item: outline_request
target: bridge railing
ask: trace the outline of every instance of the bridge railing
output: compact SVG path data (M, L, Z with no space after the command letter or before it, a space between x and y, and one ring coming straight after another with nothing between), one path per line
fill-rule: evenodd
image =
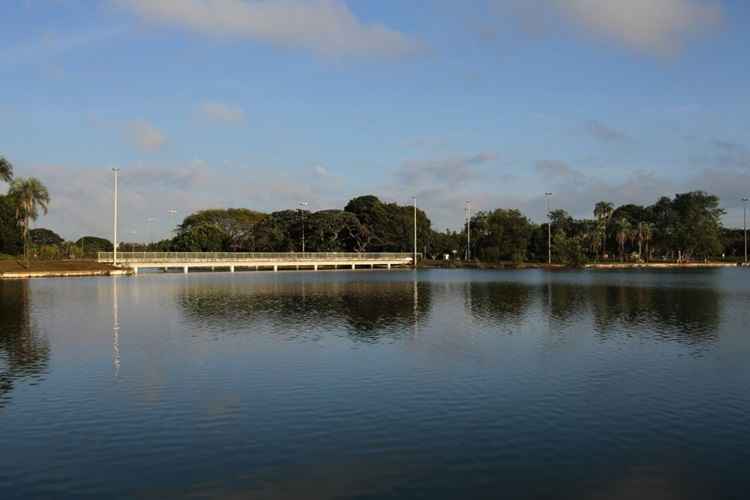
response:
M167 263L230 262L264 261L279 262L332 261L389 261L400 260L412 262L413 254L409 253L354 253L332 252L289 252L285 253L271 252L123 252L117 252L117 262L122 264L139 263ZM114 263L114 252L98 252L98 263Z

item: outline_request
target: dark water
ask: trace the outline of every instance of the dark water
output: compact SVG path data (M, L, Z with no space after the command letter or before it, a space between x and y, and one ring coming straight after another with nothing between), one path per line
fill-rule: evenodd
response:
M750 270L665 272L492 272L476 271L284 273L164 275L76 280L0 281L0 498L306 498L536 498L617 499L748 498L750 481Z

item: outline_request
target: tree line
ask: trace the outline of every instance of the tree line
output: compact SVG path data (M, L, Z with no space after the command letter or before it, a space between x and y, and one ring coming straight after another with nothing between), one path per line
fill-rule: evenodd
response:
M617 207L605 200L595 204L590 218L576 219L563 210L550 211L547 222L535 224L518 209L499 209L476 212L461 230L436 231L423 209L417 209L418 252L429 259L475 260L485 262L543 262L547 260L549 233L553 261L567 265L596 261L683 261L740 257L744 252L744 231L722 227L721 218L724 214L718 197L700 190L661 198L649 206L627 204ZM312 252L409 252L413 250L414 210L412 206L386 202L371 194L351 199L344 208L317 211L287 210L265 213L244 208L202 210L189 215L176 227L173 237L154 243L122 242L118 248L123 251L301 252ZM0 198L0 253L48 259L94 257L98 251L112 251L112 243L106 239L88 235L70 243L49 229L30 229L30 223L42 212L46 213L50 198L46 188L38 179L14 179L12 165L0 157L0 180L11 183L8 193ZM471 237L467 246L467 229Z
M549 230L553 261L571 266L593 261L687 261L700 259L737 258L742 254L742 231L722 228L722 214L718 197L699 191L661 198L649 206L628 204L617 207L604 200L593 207L591 219L575 219L562 209L549 212L549 223L535 224L517 209L499 209L475 213L468 224L472 242L467 246L467 226L458 231L436 231L424 211L417 209L418 251L430 259L470 259L486 262L522 262L547 260ZM372 195L353 198L342 210L284 210L267 214L247 209L217 209L200 211L190 215L177 227L175 237L152 245L124 244L120 249L178 251L285 252L302 251L303 239L306 252L409 252L413 250L414 210L412 206L384 202Z

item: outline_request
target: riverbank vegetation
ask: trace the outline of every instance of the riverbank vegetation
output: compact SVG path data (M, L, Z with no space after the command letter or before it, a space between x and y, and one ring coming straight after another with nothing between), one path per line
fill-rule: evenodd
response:
M517 265L547 261L549 236L553 263L570 266L594 262L681 262L740 259L744 253L744 234L742 230L724 228L720 222L724 212L717 197L700 190L661 198L649 206L628 204L617 207L604 200L592 207L592 218L575 219L563 209L549 212L549 223L535 224L519 210L502 208L477 212L461 230L435 231L426 213L420 209L416 211L419 252L428 260ZM372 194L351 199L343 208L317 211L288 210L266 213L244 208L202 210L189 215L175 228L173 237L156 243L121 242L118 248L123 251L301 252L331 252L413 252L414 210L412 206L385 202ZM35 260L94 259L99 251L112 251L112 243L104 238L85 236L75 241L66 241L50 229L29 227L41 212L46 212L51 197L39 179L14 178L13 165L0 156L0 180L10 184L7 195L0 195L0 254ZM467 248L467 228L472 236Z
M737 259L743 254L744 237L742 231L723 228L720 220L724 213L716 196L698 191L661 198L649 206L629 204L618 207L604 200L592 207L592 219L575 219L562 209L549 213L550 224L536 224L517 209L499 209L479 212L472 216L469 226L471 241L468 250L471 261L486 263L511 263L546 262L548 254L548 236L551 237L552 258L554 263L572 266L593 262L689 262L710 260ZM307 252L409 252L413 250L414 208L410 206L384 202L372 195L353 198L344 208L311 212L304 210L287 210L265 214L247 209L207 210L191 214L176 229L174 238L151 244L123 243L119 249L134 251L212 251L277 252L302 251L303 240ZM435 231L425 211L417 210L418 251L426 258L436 260L466 261L467 256L467 228L457 231Z

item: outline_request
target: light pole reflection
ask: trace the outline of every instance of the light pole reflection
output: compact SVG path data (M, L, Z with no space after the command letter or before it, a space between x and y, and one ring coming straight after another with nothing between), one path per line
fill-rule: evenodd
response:
M414 337L416 338L419 332L418 327L418 306L419 302L418 289L418 275L415 268L415 270L413 273L413 305L414 327Z
M112 282L113 296L113 365L115 378L119 378L119 372L121 360L120 360L119 337L119 328L120 330L119 322L118 299L118 278L114 277Z

